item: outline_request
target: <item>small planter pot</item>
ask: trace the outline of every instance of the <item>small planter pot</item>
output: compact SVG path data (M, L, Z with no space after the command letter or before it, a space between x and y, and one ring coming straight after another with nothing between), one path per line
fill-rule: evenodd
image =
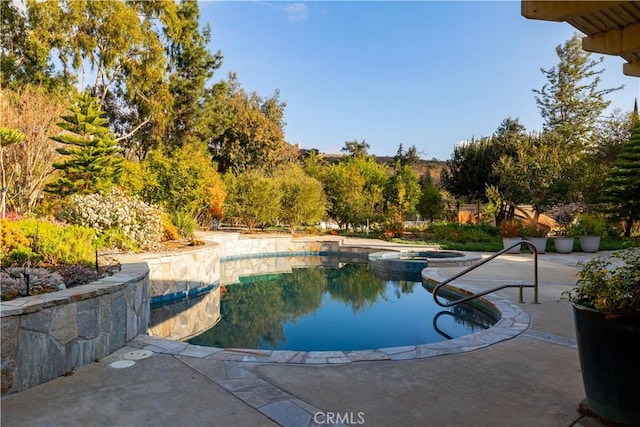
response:
M637 389L640 382L640 370L638 366L640 359L640 312L630 312L610 313L597 311L573 304L573 310L578 350L588 410L599 417L623 426L640 426L640 394Z
M598 251L601 239L600 236L581 236L579 239L582 251L590 253L594 253Z
M573 249L574 239L573 237L554 237L554 245L556 253L562 253L566 254L571 253Z
M506 248L518 242L519 242L523 241L521 237L504 237L502 238L503 242L503 247ZM511 254L518 254L522 251L520 246L515 246L515 247L507 251L506 253Z
M547 237L531 237L527 239L527 240L531 242L535 246L538 253L545 253L546 251Z

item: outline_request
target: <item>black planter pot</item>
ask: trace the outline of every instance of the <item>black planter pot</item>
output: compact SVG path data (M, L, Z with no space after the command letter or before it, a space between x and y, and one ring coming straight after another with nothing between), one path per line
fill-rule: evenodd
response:
M588 409L596 415L608 421L627 426L640 426L640 312L605 313L573 304L573 309L580 362Z

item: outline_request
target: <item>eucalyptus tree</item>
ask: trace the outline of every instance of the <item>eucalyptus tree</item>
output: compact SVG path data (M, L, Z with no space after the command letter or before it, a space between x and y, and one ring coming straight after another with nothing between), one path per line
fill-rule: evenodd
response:
M126 133L117 138L128 146L137 145L138 152L144 153L148 147L159 144L169 123L173 101L166 79L167 58L163 41L161 26L168 37L175 37L179 26L176 3L168 0L150 2L141 0L127 1L51 0L40 1L27 0L29 38L37 50L56 57L62 68L61 73L65 80L77 78L81 86L91 86L100 105L105 104L108 96L121 103L110 102L109 107L127 110Z
M17 7L17 2L9 1L0 1L0 86L5 89L19 90L20 88L28 85L45 87L48 91L63 87L70 88L75 82L75 77L68 75L64 77L56 70L50 59L50 53L48 49L42 47L39 41L31 36L27 12Z
M202 119L203 110L202 106L206 93L206 83L213 75L215 70L222 65L222 52L211 53L207 47L211 40L211 27L207 24L201 31L199 20L199 8L196 0L183 0L177 7L177 15L179 24L174 37L170 38L167 49L169 62L169 89L174 99L173 106L171 113L172 119L168 127L167 135L164 142L170 146L177 147L200 139L197 133L198 127Z
M229 79L214 86L203 107L205 111L200 128L203 139L207 141L214 160L218 166L218 170L222 173L229 171L235 174L251 169L263 169L271 174L278 165L297 157L294 148L285 141L283 116L286 103L279 100L279 93L277 89L271 97L263 97L255 92L248 93L240 84L235 73L230 73Z

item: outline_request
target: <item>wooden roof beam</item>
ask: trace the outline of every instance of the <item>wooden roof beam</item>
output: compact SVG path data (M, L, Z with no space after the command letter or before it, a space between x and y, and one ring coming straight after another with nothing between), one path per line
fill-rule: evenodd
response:
M640 50L640 23L627 26L621 29L616 29L600 33L592 34L594 35L582 38L582 46L585 51L614 55L619 55L636 50Z
M623 73L628 76L636 77L640 77L640 62L634 62L630 63L624 63L623 66Z
M522 16L531 19L551 21L557 21L559 22L569 20L573 18L604 9L610 8L628 2L622 1L555 1L525 0L521 2L521 12Z

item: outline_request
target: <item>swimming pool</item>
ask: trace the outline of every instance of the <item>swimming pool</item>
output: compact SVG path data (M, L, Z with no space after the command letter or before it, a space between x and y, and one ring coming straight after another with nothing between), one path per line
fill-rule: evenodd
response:
M220 319L216 325L189 339L189 343L208 347L308 351L350 351L435 343L485 330L496 322L496 315L483 304L457 306L445 312L434 303L430 293L423 285L419 273L393 271L380 272L368 263L342 263L331 257L321 257L315 266L305 266L298 262L288 271L264 271L261 258L243 261L245 265L253 265L259 274L240 276L233 282L220 286Z

